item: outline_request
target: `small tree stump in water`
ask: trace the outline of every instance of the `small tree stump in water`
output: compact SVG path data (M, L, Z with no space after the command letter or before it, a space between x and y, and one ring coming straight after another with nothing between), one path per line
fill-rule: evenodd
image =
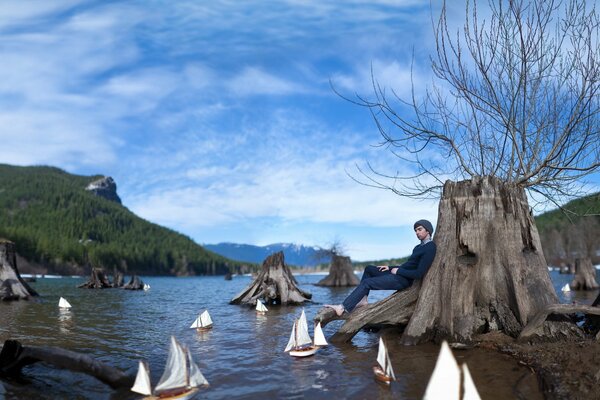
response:
M137 275L133 275L130 280L128 284L122 286L123 289L128 290L143 290L144 286L143 282Z
M596 271L592 263L590 258L578 258L575 262L575 268L576 274L570 286L572 290L596 290L599 286L596 280Z
M96 378L114 389L123 388L129 389L134 383L134 376L128 375L117 369L106 365L87 355L59 348L53 347L22 346L17 340L6 340L0 354L0 376L19 376L22 368L26 366L40 361L61 369L68 369L72 371L85 373Z
M114 286L110 282L107 275L102 269L96 268L92 268L91 275L89 281L85 283L78 286L78 288L100 289L105 288L111 288Z
M283 252L277 252L267 257L263 262L261 271L251 284L239 294L230 301L231 304L242 304L255 305L258 298L269 304L299 304L310 300L313 295L300 289L290 269L285 265Z
M5 301L27 299L32 296L38 296L37 292L30 287L21 277L17 269L15 245L14 243L0 238L0 300Z
M337 287L357 286L360 282L358 278L354 273L350 258L345 256L341 256L334 254L332 257L328 276L319 281L316 285L320 286Z
M123 273L119 272L115 272L113 276L113 287L118 288L122 287L124 284L124 278Z

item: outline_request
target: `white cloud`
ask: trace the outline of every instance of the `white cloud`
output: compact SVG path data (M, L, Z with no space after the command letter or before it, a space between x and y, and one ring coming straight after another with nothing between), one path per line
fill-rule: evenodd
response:
M233 78L228 85L230 89L234 94L242 96L257 95L287 95L296 93L300 93L305 91L301 86L293 82L271 75L256 67L247 67L237 76Z

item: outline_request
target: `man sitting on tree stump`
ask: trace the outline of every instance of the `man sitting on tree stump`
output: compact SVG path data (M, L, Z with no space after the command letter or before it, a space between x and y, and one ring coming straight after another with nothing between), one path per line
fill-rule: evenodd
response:
M427 220L420 220L414 223L414 228L417 238L422 242L414 248L412 254L406 262L399 266L380 266L370 265L366 266L359 286L352 291L342 304L338 305L325 305L325 307L331 307L339 317L345 312L350 313L356 307L368 304L368 295L371 290L402 290L410 287L415 279L421 279L426 273L433 262L436 254L436 246L431 237L434 230L432 224Z

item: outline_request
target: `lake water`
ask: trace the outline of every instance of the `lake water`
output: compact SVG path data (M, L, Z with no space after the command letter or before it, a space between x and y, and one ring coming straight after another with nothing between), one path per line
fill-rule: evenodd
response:
M250 276L235 276L230 282L221 277L202 277L184 278L152 277L142 278L152 286L148 292L116 289L93 290L76 288L85 278L39 279L31 286L40 293L40 299L0 304L0 344L9 339L19 340L23 345L56 346L88 354L107 364L135 375L138 359L149 361L153 385L158 381L166 361L170 334L188 347L211 385L197 397L211 399L261 399L266 398L309 399L421 399L439 351L436 345L403 346L398 344L398 334L391 331L375 333L359 332L351 343L325 347L312 357L297 360L284 352L294 320L304 308L310 322L323 304L341 302L353 288L326 288L313 285L324 276L301 275L297 277L301 288L313 293L313 302L302 306L272 307L266 316L258 316L251 307L228 304L230 300L252 282ZM129 391L116 391L87 375L54 368L37 363L23 369L24 382L0 381L0 398L13 399L134 399L140 397ZM507 356L481 349L454 351L459 362L467 362L483 400L516 398L542 399L534 373ZM371 368L375 361L380 333L386 339L397 380L388 388L374 380ZM562 302L591 303L598 293L573 292L565 296L558 289L573 277L550 272ZM204 334L188 328L199 313L208 308L214 322L214 328ZM69 312L61 312L57 307L59 296L66 297L73 307ZM342 322L337 320L324 328L325 336L331 336ZM378 290L369 299L375 301L392 293Z

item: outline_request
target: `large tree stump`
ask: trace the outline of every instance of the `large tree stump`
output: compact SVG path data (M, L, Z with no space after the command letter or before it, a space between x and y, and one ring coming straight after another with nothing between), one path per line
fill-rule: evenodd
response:
M591 261L591 259L586 257L587 258L577 258L575 261L575 276L570 286L574 290L596 290L599 286L596 280L596 271Z
M414 311L420 288L420 281L415 281L412 286L402 291L399 291L388 297L378 302L355 308L350 314L344 313L341 317L336 314L334 310L328 307L322 308L314 318L315 323L320 321L322 326L334 320L338 320L342 319L346 321L329 340L332 342L349 342L361 329L387 325L396 325L405 326L409 321Z
M331 260L328 276L319 281L316 285L320 286L339 287L356 286L361 282L354 273L350 257L342 256L334 254Z
M28 299L32 296L38 296L37 292L30 287L21 277L18 270L16 260L16 252L14 243L0 238L0 300L7 301L24 299Z
M261 270L258 275L250 285L230 301L231 304L242 304L255 305L257 300L260 299L267 304L300 304L311 299L312 295L302 290L298 287L297 282L288 266L284 263L284 256L283 252L277 252L267 257L263 262Z
M100 289L107 288L111 288L114 286L110 282L106 273L102 269L96 268L92 268L91 275L89 281L85 283L78 286L78 288Z
M0 376L16 376L20 375L22 368L26 366L40 361L61 369L68 369L72 371L85 373L94 377L113 388L113 389L124 388L128 389L133 385L135 377L124 373L118 369L108 366L93 358L85 354L54 347L22 346L17 340L6 340L0 354Z
M495 331L501 331L510 336L517 337L525 325L538 313L550 304L558 303L558 298L551 282L541 246L539 236L522 187L491 177L480 177L459 182L446 181L439 207L436 233L437 255L424 280L415 311L402 337L403 344L412 344L433 339L438 341L446 339L452 342L471 342L474 334ZM572 335L572 324L548 320L544 324L546 337L561 338Z

